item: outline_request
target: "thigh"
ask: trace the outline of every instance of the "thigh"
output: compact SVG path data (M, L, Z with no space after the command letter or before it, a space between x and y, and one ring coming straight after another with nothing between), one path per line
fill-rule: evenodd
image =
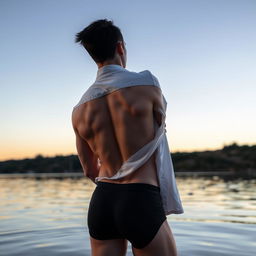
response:
M126 254L128 241L124 239L120 239L104 240L98 240L91 237L90 238L91 248L92 252L91 256L125 256Z
M160 228L155 236L151 242L145 247L141 249L139 249L132 247L133 252L135 256L153 256L157 255L166 256L177 256L177 250L175 240L171 230L168 223L167 218L162 224Z

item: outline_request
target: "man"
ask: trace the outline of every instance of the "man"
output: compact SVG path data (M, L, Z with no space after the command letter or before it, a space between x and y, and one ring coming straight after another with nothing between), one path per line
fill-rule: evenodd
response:
M98 67L97 77L94 83L86 92L73 110L72 117L72 122L76 137L76 145L80 161L85 174L97 185L90 202L87 219L93 256L101 256L106 255L117 256L126 255L127 241L131 242L133 254L137 256L144 255L151 256L171 256L177 255L177 251L175 241L165 215L172 213L182 213L183 211L174 179L163 167L160 171L160 161L167 146L164 132L165 100L162 94L157 78L148 71L137 73L126 70L127 54L126 44L119 28L113 25L112 21L102 19L94 22L76 35L76 41L82 44L96 63Z

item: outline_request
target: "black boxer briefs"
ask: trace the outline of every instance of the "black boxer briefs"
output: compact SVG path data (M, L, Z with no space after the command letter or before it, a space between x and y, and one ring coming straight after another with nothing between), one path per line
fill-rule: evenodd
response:
M143 183L119 183L101 182L99 181L92 195L89 206L88 213L87 222L90 236L97 240L118 239L122 238L128 240L132 245L135 248L141 249L150 243L155 236L161 225L167 219L162 205L162 201L159 187L151 184Z

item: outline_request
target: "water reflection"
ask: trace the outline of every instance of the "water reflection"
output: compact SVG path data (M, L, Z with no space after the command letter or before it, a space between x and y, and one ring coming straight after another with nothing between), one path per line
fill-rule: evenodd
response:
M90 255L90 249L86 219L88 206L95 184L85 178L75 179L68 178L62 179L18 179L0 179L0 193L1 197L0 204L0 243L1 251L8 252L4 255ZM180 215L171 214L167 217L170 225L173 229L181 255L241 255L239 250L230 249L236 247L236 241L242 241L246 244L247 252L254 251L255 243L252 238L255 234L256 214L256 201L255 190L256 180L241 180L225 181L216 177L212 179L208 178L185 178L177 177L177 182L185 213ZM231 240L221 244L223 238ZM132 255L130 248L127 255ZM70 243L76 246L70 248ZM210 247L215 253L210 253Z
M175 219L190 221L198 221L211 222L215 221L222 222L228 222L247 223L256 224L256 216L255 212L256 208L255 191L256 180L236 180L224 182L225 181L217 177L213 179L195 178L177 179L184 207L185 213L181 215L176 215Z
M95 186L92 182L84 178L80 179L30 179L0 179L0 192L2 199L0 203L1 210L0 219L3 220L14 218L25 213L31 218L40 216L42 221L46 222L65 221L75 218L79 215L84 214L87 210L90 199ZM168 218L180 220L193 221L215 221L247 223L256 223L256 218L255 214L256 208L256 199L255 194L256 180L237 180L224 182L223 180L217 178L213 179L197 178L177 178L177 182L184 207L185 213L181 215L170 215Z

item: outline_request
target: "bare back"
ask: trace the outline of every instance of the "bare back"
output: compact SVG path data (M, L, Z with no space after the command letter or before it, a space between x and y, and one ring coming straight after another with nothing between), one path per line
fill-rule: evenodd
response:
M110 177L114 175L124 162L133 154L148 142L152 140L155 134L154 127L154 117L159 122L159 116L155 109L163 106L160 89L151 85L136 86L123 88L106 95L82 104L75 109L73 113L73 126L75 126L81 138L87 142L94 154L98 156L101 162L101 167L98 176L105 176ZM118 180L101 180L114 183L122 183L141 182L159 186L155 161L155 152L147 162L131 174Z

